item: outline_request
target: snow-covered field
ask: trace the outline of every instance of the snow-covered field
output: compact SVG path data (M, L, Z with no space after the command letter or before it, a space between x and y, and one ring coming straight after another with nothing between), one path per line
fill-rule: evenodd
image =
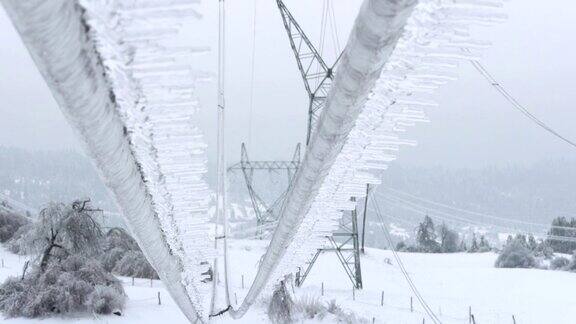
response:
M567 272L517 269L497 269L492 266L497 255L489 254L451 254L443 255L421 254L400 254L410 275L432 309L444 323L468 323L468 311L470 306L477 323L513 323L513 314L518 324L572 324L576 322L576 274ZM390 251L367 249L367 253L362 259L364 289L353 294L351 284L341 268L334 255L323 255L302 288L294 290L297 298L319 298L327 302L333 299L346 310L353 311L371 322L397 324L420 324L426 315L414 297L414 312L410 311L410 291ZM187 323L159 281L137 279L133 287L131 278L123 278L129 299L122 316L103 316L88 318L52 318L43 320L9 319L6 323L44 324L61 323ZM247 291L248 286L257 268L257 264L265 245L264 241L231 241L231 263L233 292L239 301ZM25 259L1 250L0 255L4 262L4 267L0 269L0 281L8 276L21 274ZM261 304L254 307L245 318L236 323L266 323L265 307ZM216 322L232 322L226 316ZM384 305L380 306L382 290L384 294ZM334 318L325 318L324 323L333 322ZM324 283L324 296L320 296L322 283ZM245 282L245 289L242 289L242 275ZM162 303L158 305L158 292ZM425 323L432 323L427 317Z

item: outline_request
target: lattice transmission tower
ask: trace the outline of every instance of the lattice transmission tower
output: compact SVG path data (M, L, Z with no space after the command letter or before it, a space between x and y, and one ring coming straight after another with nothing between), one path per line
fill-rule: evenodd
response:
M241 171L243 176L248 193L250 197L252 207L255 213L257 225L256 236L261 238L266 230L266 226L276 222L278 218L280 210L285 202L286 196L295 174L299 167L301 155L301 144L297 145L291 160L279 161L250 161L246 146L243 142L241 148L241 161L227 169L231 172ZM257 190L255 184L255 174L265 172L277 176L282 176L281 173L285 172L287 186L278 196L271 199L266 199Z
M325 104L334 76L335 69L342 54L338 55L333 65L328 65L286 6L282 0L276 0L289 40L294 55L309 99L308 113L307 142L308 145L312 136L318 119ZM360 260L360 248L358 232L358 220L357 209L350 212L344 212L344 216L337 231L327 238L330 247L319 249L303 270L296 275L296 282L298 286L303 284L320 255L326 252L335 252L347 275L356 289L362 289L362 278Z

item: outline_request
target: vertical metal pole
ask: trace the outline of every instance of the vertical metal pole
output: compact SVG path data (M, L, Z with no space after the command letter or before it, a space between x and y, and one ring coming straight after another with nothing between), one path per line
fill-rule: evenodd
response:
M367 211L368 202L370 189L370 184L367 184L366 195L364 202L363 219L362 227L363 225L362 233L361 252L363 255L365 252L365 238Z
M354 261L355 273L356 289L363 289L361 270L359 250L358 232L357 217L357 206L352 212L352 234L354 253ZM352 201L356 201L356 199L352 197Z
M227 239L226 240L227 231L226 194L227 173L226 166L225 127L225 75L226 71L225 58L225 0L219 0L219 34L218 57L218 89L217 130L217 190L216 195L217 205L215 231L215 247L218 251L219 243L219 239L222 239L223 249L223 257L225 301L229 306L230 302L228 284ZM213 311L216 302L217 290L217 284L219 276L218 271L218 257L215 258L214 265L214 271L213 292L211 306ZM219 221L223 221L222 233L218 232L218 225Z

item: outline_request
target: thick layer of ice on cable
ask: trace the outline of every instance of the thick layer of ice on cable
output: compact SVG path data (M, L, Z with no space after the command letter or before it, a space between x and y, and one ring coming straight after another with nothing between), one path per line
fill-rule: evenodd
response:
M485 47L487 43L471 39L470 27L474 25L486 25L506 19L501 11L503 0L421 0L408 21L403 35L390 59L385 66L368 100L359 114L342 150L331 167L311 207L287 249L269 284L274 284L306 263L317 249L325 245L325 237L336 229L344 211L353 209L356 204L350 203L351 197L365 197L366 184L379 185L379 172L386 169L389 163L395 159L401 146L416 144L412 141L403 139L402 134L410 127L428 120L425 113L427 108L437 106L429 97L438 87L455 78L453 70L459 60L479 57L478 50Z
M200 16L195 7L197 1L191 0L82 0L91 34L96 41L121 116L126 126L126 131L142 173L163 233L171 252L180 260L183 284L193 305L199 313L203 312L209 286L202 283L203 275L208 269L212 248L208 235L208 218L209 190L204 178L206 171L206 147L201 130L195 122L198 106L194 88L196 77L187 59L193 54L205 49L171 45L168 40L173 39L186 21Z
M193 7L194 1L174 0L25 0L3 0L0 4L5 8L59 106L80 139L104 181L115 197L128 226L175 301L191 322L205 322L201 274L207 267L208 236L205 227L208 192L202 176L205 172L204 146L201 135L192 122L197 105L193 95L194 78L182 59L202 49L169 46L161 40L172 37L178 30L183 17L198 16Z

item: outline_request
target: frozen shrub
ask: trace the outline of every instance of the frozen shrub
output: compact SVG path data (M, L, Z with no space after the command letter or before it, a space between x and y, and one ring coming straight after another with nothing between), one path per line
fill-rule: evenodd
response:
M43 272L53 259L63 258L69 255L77 254L81 254L85 256L94 256L101 251L101 245L102 233L100 227L93 217L96 210L90 208L89 200L76 201L69 205L58 203L52 203L40 212L38 220L33 223L30 229L26 234L22 236L20 246L27 252L40 254L40 267Z
M33 318L44 317L59 314L85 312L103 314L108 314L114 311L121 310L125 301L125 295L120 282L112 275L104 270L98 261L74 254L57 262L52 262L43 270L37 265L22 278L10 278L0 286L0 310L8 317L24 317Z
M541 240L537 245L535 250L534 251L534 255L547 259L552 259L554 256L554 251L550 245L551 244L547 241L543 241Z
M88 301L89 308L91 308L95 313L100 314L108 314L115 313L119 314L121 309L122 309L125 301L125 296L120 294L114 289L108 286L97 285L94 290L89 296Z
M121 228L112 228L107 232L106 236L105 249L107 250L115 248L126 250L139 250L139 246L133 237L125 230Z
M102 254L101 261L102 265L106 270L112 272L118 262L122 259L126 252L124 249L116 247L106 251Z
M417 229L416 238L417 243L418 247L421 252L430 253L437 253L441 252L441 248L440 244L436 241L437 235L435 231L435 227L433 221L429 216L425 216L424 221L420 223Z
M399 242L398 242L395 249L397 250L395 251L402 252L406 251L407 247L406 243L403 241Z
M112 271L117 274L125 276L143 278L147 278L158 279L158 275L146 259L142 252L138 251L127 251L123 256L116 264Z
M525 243L524 239L515 238L505 246L503 250L498 257L495 264L496 268L532 268L536 267L536 261L532 251L529 250Z
M456 232L452 230L444 223L440 226L439 232L441 249L442 253L453 253L458 251L458 244L459 236Z
M487 239L482 235L480 238L480 242L478 246L478 252L480 253L484 253L492 251L492 249Z
M564 217L559 217L553 220L551 228L548 233L551 238L547 240L549 245L553 250L555 252L559 253L572 254L576 249L576 241L569 239L572 238L576 238L576 219L568 219ZM559 240L554 238L569 238L565 240Z
M155 270L150 264L144 255L134 239L130 236L126 230L119 228L112 228L107 232L104 244L104 251L100 259L105 269L118 275L132 277L158 279L158 276Z
M269 304L267 313L269 318L272 323L283 324L287 324L292 323L293 319L293 315L294 303L285 286L284 282L281 282L274 291L271 299Z
M305 296L295 302L295 311L305 319L320 319L320 320L324 318L327 312L327 308L320 302L318 298L307 297Z
M13 212L5 211L0 211L0 243L4 243L11 239L14 235L21 227L30 223L29 219L21 215L17 214Z
M569 271L576 272L576 252L575 252L572 257L572 259L565 269Z
M27 248L27 244L28 242L27 237L32 227L31 223L20 227L14 234L9 241L6 242L6 245L9 251L15 254L21 255L25 255L29 252Z
M553 259L550 264L550 268L553 270L559 270L563 269L569 265L570 261L570 260L564 257L557 257Z

